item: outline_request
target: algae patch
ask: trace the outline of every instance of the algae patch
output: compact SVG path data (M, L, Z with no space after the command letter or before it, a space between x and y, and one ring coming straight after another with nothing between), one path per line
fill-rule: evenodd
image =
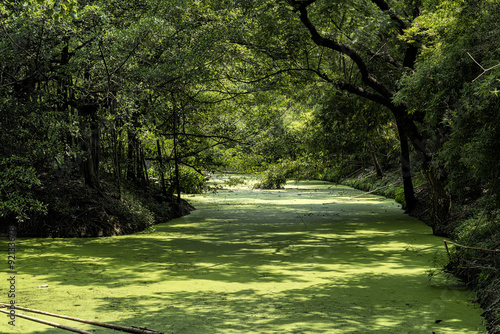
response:
M395 202L376 196L353 197L362 193L355 190L322 182L290 183L285 190L263 191L242 187L189 197L196 209L191 215L158 225L154 233L95 239L19 239L18 280L19 305L77 317L125 325L146 327L170 333L429 333L486 333L478 307L470 302L471 294L440 276L430 281L426 272L432 267L432 260L443 252L440 238L432 236L431 229L415 219L404 215ZM59 330L19 319L14 333L61 333ZM79 328L110 334L111 330L83 325ZM0 324L1 333L5 331L6 322ZM48 283L47 290L37 287Z

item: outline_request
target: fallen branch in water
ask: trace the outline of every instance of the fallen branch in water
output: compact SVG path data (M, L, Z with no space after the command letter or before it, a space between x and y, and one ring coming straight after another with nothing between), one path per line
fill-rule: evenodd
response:
M479 251L493 252L495 253L500 252L500 250L498 249L489 249L477 247L473 247L459 244L448 240L443 240L448 256L451 260L451 256L449 252L448 243L460 248L464 249L481 250Z
M145 328L135 327L131 327L101 322L90 320L81 319L73 317L47 312L39 310L32 309L19 306L15 306L15 309L46 315L69 320L75 321L107 328L119 330L124 332L142 334L163 334L163 332L158 331ZM16 313L16 317L17 316L31 320L36 321L41 319L39 319L19 314ZM10 304L0 303L0 305L6 307L10 307ZM9 312L0 309L0 311L4 313L8 313ZM79 333L88 333L90 332L82 331ZM53 327L58 327L57 325ZM78 329L74 329L78 331Z
M17 313L16 312L15 316L29 320L47 325L58 328L82 334L93 334L93 333L75 328L56 323L45 320L40 319L25 315ZM8 314L10 314L10 312L2 309L0 309L0 312ZM3 304L1 305L5 305L7 304ZM17 306L16 309L18 308Z

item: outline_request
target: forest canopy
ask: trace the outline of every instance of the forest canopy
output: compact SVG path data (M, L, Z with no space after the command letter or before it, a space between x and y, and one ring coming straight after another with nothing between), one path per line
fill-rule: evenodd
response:
M2 217L20 222L31 213L47 211L47 206L34 195L34 189L44 186L41 178L80 179L86 186L101 191L103 177L117 185L120 193L122 181L157 182L165 195L180 194L182 182L186 188L198 188L206 171L223 169L238 171L264 170L275 164L288 165L289 174L301 168L305 176L325 178L327 174L336 182L356 169L373 167L379 176L399 165L404 191L403 202L410 212L417 204L414 187L416 177L429 185L429 199L435 223L445 221L451 206L486 192L495 204L499 188L496 113L498 94L498 4L494 1L352 1L235 1L96 1L11 1L1 4L0 57L2 195Z
M2 228L15 223L25 235L59 236L73 233L80 236L102 235L105 225L118 234L146 228L156 221L181 214L181 193L202 192L211 171L261 172L261 187L280 187L287 177L321 179L338 182L352 175L371 173L378 178L397 174L397 198L408 212L423 211L435 234L455 237L457 241L484 249L498 249L500 213L500 115L499 111L500 73L500 3L495 0L357 0L348 2L337 0L148 0L132 1L110 0L89 1L81 0L13 0L0 3L0 216ZM475 267L496 272L487 258ZM464 251L451 264L463 269ZM92 227L75 228L88 216Z

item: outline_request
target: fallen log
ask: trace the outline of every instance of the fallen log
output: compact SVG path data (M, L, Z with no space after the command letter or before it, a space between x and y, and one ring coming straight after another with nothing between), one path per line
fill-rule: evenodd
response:
M163 334L163 332L158 331L145 328L124 326L96 321L77 318L58 314L43 311L19 306L16 305L15 308L21 310L29 312L41 314L69 320L80 322L107 328L119 330L124 332L142 334ZM6 307L10 307L10 304L0 303L0 305ZM21 316L21 315L16 313L16 316Z
M29 320L47 325L58 328L82 334L93 334L93 333L68 326L37 318L17 313L16 312L15 316ZM10 312L2 309L0 309L0 312L8 314L10 314ZM4 305L6 304L1 304Z

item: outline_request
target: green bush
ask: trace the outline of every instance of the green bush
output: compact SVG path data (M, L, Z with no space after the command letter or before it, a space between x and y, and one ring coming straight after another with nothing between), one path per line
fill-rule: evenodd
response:
M29 165L28 159L16 156L11 157L0 159L0 189L2 189L0 196L0 218L6 219L9 217L15 218L15 221L21 223L28 219L31 213L46 213L46 205L33 197L32 190L33 186L39 186L41 183L34 168Z
M405 199L404 190L403 186L398 186L400 187L394 187L394 200L404 206L406 202Z
M243 177L230 176L225 182L225 184L229 187L234 187L240 185L245 184L246 179L247 178Z
M205 190L207 181L207 177L204 175L197 172L191 168L181 168L179 171L180 186L182 193L193 194L200 194Z
M490 210L480 207L476 208L476 213L469 218L462 221L455 229L454 234L458 243L483 247L484 248L496 248L500 246L498 239L500 235L500 210Z
M255 185L254 188L269 189L282 189L286 183L287 179L305 180L318 179L321 175L318 166L309 162L303 158L295 160L280 160L276 163L269 165L266 170L263 171L260 176L260 182Z
M322 180L331 182L336 183L340 183L340 182L344 177L345 172L340 168L328 168L323 174L321 178Z
M260 182L255 185L254 188L265 189L279 189L283 188L286 183L288 171L285 165L281 164L270 165L265 171L261 173Z
M122 206L115 206L116 213L121 213L118 215L124 217L122 216L126 215L128 221L133 225L140 227L145 227L153 225L155 222L155 217L153 212L142 203L140 198L137 195L127 191L123 191L122 196Z

